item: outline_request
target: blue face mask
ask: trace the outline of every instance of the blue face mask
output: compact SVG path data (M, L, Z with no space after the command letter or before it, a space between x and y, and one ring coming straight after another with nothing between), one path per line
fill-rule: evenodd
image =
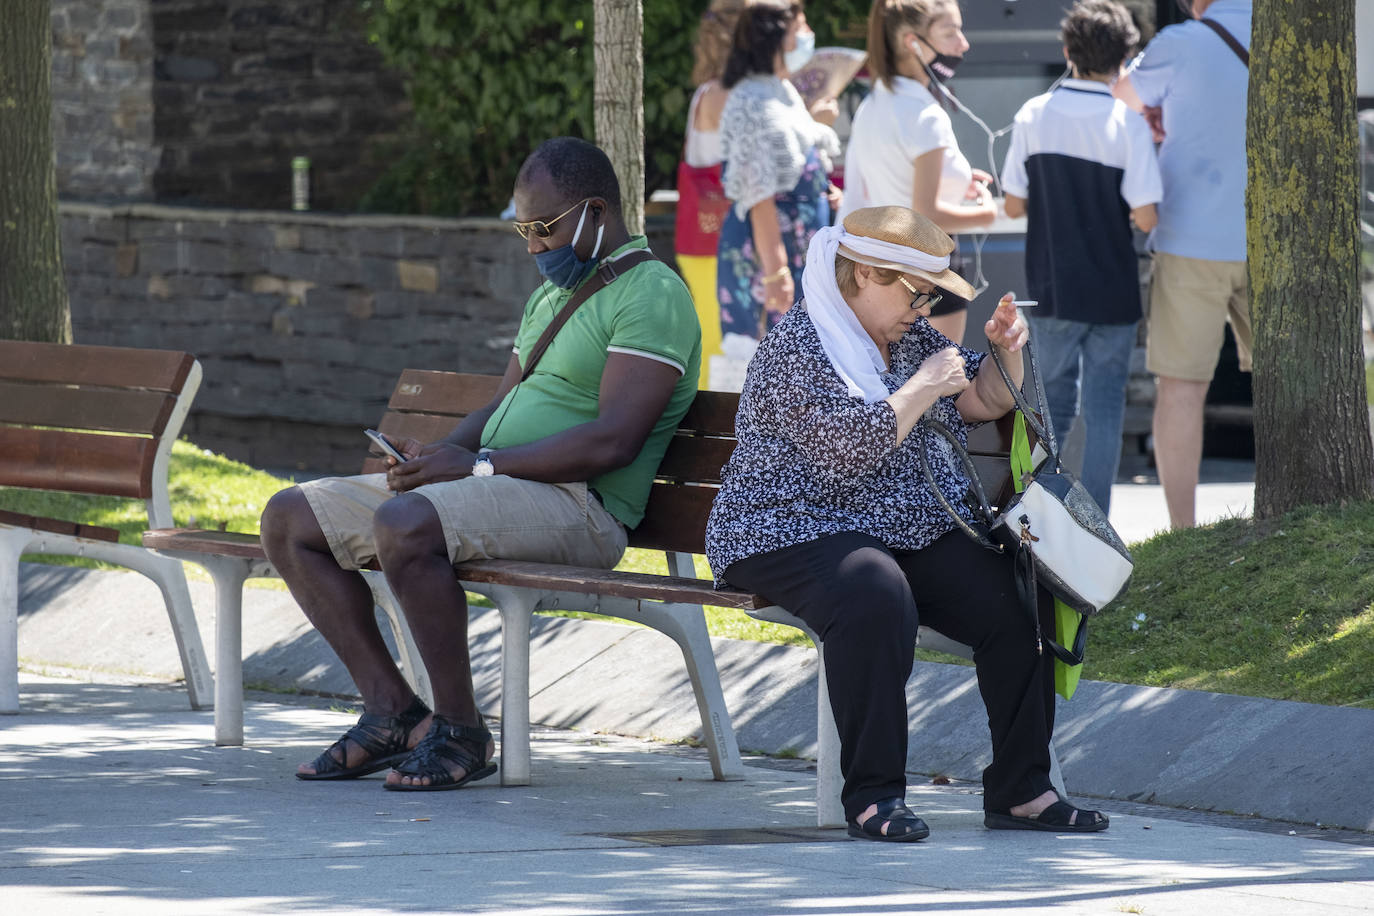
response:
M793 50L784 52L784 65L789 73L796 73L810 61L815 49L815 32L808 31L804 33L796 33L796 45Z
M588 273L596 261L604 232L604 225L598 227L596 241L590 258L584 261L577 256L575 248L586 217L588 204L585 204L572 240L569 244L556 249L548 250L535 255L536 266L539 272L544 278L558 287L566 290L574 288Z

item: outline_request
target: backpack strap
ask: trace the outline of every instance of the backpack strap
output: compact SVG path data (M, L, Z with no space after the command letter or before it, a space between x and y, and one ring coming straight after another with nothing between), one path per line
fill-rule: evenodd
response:
M545 329L531 350L524 367L520 381L526 381L533 373L535 368L554 338L575 311L592 296L603 289L626 272L639 264L658 259L649 249L636 249L610 261L603 262L596 271L571 297Z
M1232 34L1219 23L1209 18L1200 18L1199 22L1213 30L1230 48L1248 69L1249 63L1249 52Z

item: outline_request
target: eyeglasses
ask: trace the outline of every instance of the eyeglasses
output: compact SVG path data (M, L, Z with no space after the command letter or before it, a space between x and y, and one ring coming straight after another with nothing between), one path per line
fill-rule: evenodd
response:
M539 220L523 221L513 221L514 228L524 239L528 239L532 232L538 239L547 239L553 234L553 225L590 199L588 198L579 201L559 215L548 221Z
M898 280L914 297L908 307L912 310L919 310L927 305L933 308L942 300L942 293L922 293L918 291L903 276L898 276Z

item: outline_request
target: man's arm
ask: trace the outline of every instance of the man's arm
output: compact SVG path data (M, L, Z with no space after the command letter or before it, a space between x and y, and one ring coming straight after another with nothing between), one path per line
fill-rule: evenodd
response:
M598 418L527 444L492 451L490 458L496 473L543 482L584 481L632 463L668 404L681 373L674 367L650 358L620 353L611 353L602 372ZM403 491L428 483L461 478L471 474L476 441L468 438L475 415L471 415L444 441L425 448L419 457L392 467L388 474L391 489ZM499 402L499 398L483 410L487 417ZM512 377L510 368L502 382L503 391Z

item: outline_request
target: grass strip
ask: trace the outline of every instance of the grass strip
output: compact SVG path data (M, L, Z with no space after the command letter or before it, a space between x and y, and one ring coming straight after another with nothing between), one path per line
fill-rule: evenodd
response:
M1085 677L1151 686L1188 688L1335 705L1374 706L1374 544L1374 503L1303 509L1265 527L1246 519L1231 519L1197 529L1166 533L1132 546L1137 570L1124 596L1092 621ZM182 525L256 532L262 506L284 483L280 479L182 441L174 447L169 483L175 520ZM133 500L0 488L0 508L117 528L126 543L138 544L144 524L142 506ZM739 610L707 607L708 628L716 636L799 645L807 643L796 629L755 621ZM618 569L661 574L667 572L662 552L629 550ZM100 565L86 559L58 557L43 560L90 567ZM704 557L696 557L697 575L710 578ZM918 657L949 663L949 656L918 652Z

